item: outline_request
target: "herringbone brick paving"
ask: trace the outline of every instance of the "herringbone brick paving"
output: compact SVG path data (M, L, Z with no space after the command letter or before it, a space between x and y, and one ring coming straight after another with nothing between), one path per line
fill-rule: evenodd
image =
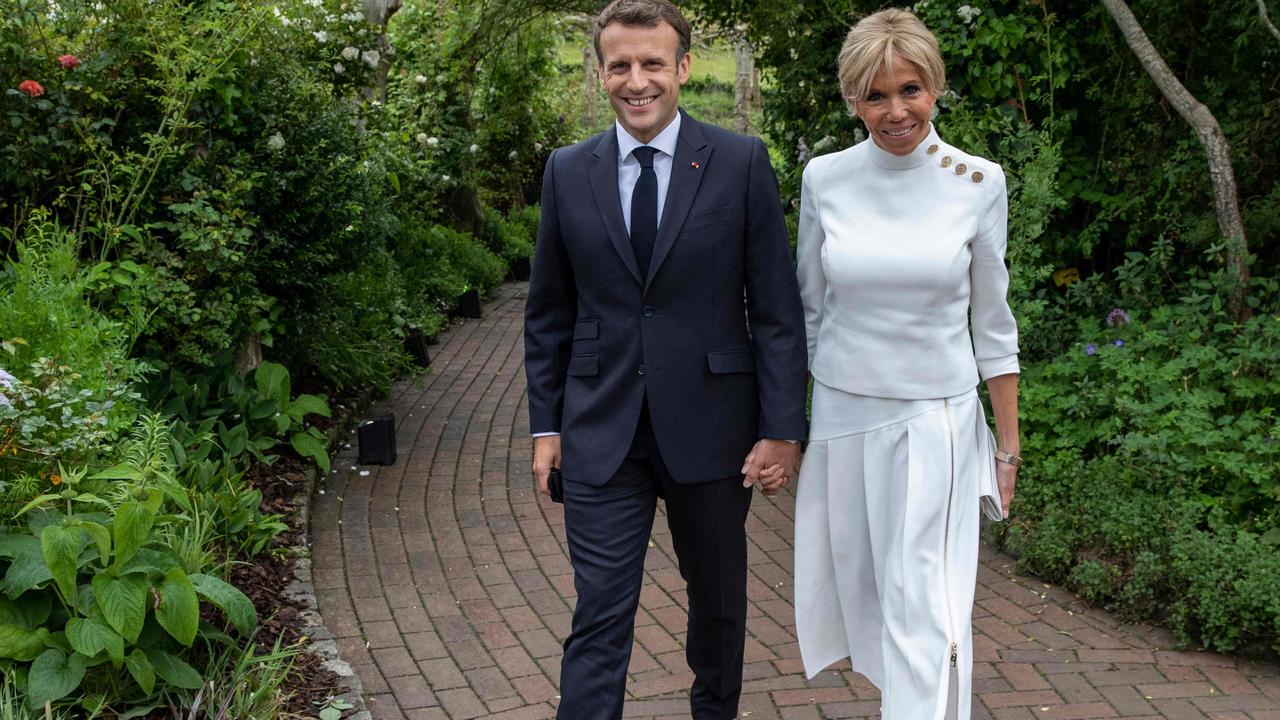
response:
M356 467L353 447L342 453L314 505L311 529L316 591L326 624L361 678L375 719L530 720L555 717L561 641L568 631L574 594L560 509L531 489L521 327L525 285L506 285L487 306L484 319L457 324L436 347L431 371L395 387L391 403L397 422L398 464L388 467ZM1068 593L1014 572L1010 558L984 548L974 611L975 647L973 717L1001 720L1117 718L1187 720L1280 720L1280 669L1213 654L1176 651L1166 633L1119 623ZM845 665L805 682L794 637L791 577L794 497L786 494L771 500L757 494L748 523L750 545L749 612L742 718L879 718L876 689ZM628 687L627 718L687 718L688 672L681 647L686 605L665 522L659 517L649 549Z

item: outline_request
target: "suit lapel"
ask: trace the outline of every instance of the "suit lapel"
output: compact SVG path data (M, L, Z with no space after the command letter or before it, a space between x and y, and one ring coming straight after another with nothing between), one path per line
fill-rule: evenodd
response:
M637 283L643 283L623 218L618 185L618 150L616 130L611 127L603 135L593 151L589 169L591 190L603 224L617 253Z
M700 123L681 111L682 117L680 131L673 162L666 199L647 279L642 285L647 288L673 246L689 212L707 167L713 147L706 142Z

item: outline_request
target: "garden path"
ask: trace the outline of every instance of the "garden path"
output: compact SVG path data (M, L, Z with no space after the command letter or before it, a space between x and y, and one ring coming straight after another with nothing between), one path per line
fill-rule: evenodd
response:
M521 326L525 285L503 285L481 319L457 324L440 339L430 371L392 389L400 459L391 467L357 467L352 447L342 452L314 504L311 530L316 591L324 620L361 679L374 719L531 720L554 717L561 642L568 630L574 595L560 508L536 495L531 488ZM1280 669L1213 654L1175 651L1167 633L1117 622L1103 611L1087 608L1072 594L1014 572L1011 558L984 547L974 612L975 646L974 719L1167 718L1171 720L1280 720ZM742 718L878 718L877 690L845 665L805 682L794 637L791 576L794 496L785 494L771 500L757 495L748 522L750 544L749 615ZM689 677L682 650L685 601L664 521L658 518L648 556L626 706L627 718L686 718Z

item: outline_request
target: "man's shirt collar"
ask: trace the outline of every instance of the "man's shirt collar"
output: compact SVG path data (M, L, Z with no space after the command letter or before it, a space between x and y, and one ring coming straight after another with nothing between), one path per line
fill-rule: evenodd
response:
M615 126L619 150L619 163L624 162L636 147L647 145L673 158L679 136L679 131L682 119L682 115L678 110L675 117L650 143L642 143L635 139L619 122L615 120Z

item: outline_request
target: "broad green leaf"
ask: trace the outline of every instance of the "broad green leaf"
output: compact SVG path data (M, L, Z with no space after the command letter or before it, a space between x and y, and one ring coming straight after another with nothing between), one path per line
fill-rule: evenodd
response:
M90 658L96 656L100 651L106 650L114 665L118 666L124 659L124 649L123 638L104 621L96 619L73 618L67 621L66 636L72 647L78 652Z
M243 453L249 441L248 430L244 424L240 423L224 430L219 433L219 438L228 455L233 457L238 456Z
M6 658L22 662L28 662L35 659L45 650L45 641L50 632L45 628L32 629L10 624L0 624L0 658Z
M77 523L77 526L87 532L94 543L97 547L101 564L105 565L109 563L111 555L111 533L107 528L98 523L85 521Z
M121 505L117 510L113 528L115 541L115 557L114 564L117 570L134 557L137 552L149 539L154 520L154 511L135 500Z
M189 664L177 657L157 648L146 649L146 656L154 668L156 675L170 684L180 688L195 690L201 688L202 680L200 676Z
M150 715L154 711L167 706L156 703L132 708L123 712L116 716L116 720L132 720ZM154 671L151 671L151 682L154 686ZM142 656L144 660L146 656ZM148 694L151 690L147 690Z
M44 560L40 542L35 536L19 536L19 539L11 543L9 549L12 561L0 586L7 597L11 599L16 598L32 588L53 578Z
M319 720L340 720L343 712L333 707L324 707L319 714Z
M393 172L387 172L386 176L392 187L397 195L401 194L401 187L399 178L397 174Z
M34 708L42 708L46 703L58 700L66 696L78 688L85 674L84 658L74 653L69 655L61 650L50 648L37 657L31 666L28 676L28 706Z
M158 589L160 600L155 611L157 622L182 644L189 647L193 643L199 623L199 605L195 590L185 572L180 567L168 570Z
M316 437L308 432L296 432L290 438L290 444L299 455L313 459L326 473L330 468L330 462L324 440Z
M328 404L323 398L309 394L302 394L288 404L287 411L290 415L300 418L307 414L317 414L326 417L330 417L331 412Z
M287 405L291 393L290 380L288 370L282 365L267 361L260 364L253 373L256 386L260 394L277 400L281 407Z
M134 649L126 659L125 663L130 674L146 694L150 695L154 689L156 673L149 659L141 649Z
M55 501L60 500L62 496L55 494L46 494L36 497L20 509L14 516L20 516L39 506Z
M95 598L108 624L130 643L136 643L146 617L146 603L148 586L145 579L137 575L116 576L111 571L100 573L93 578L92 584Z
M129 480L137 482L142 482L145 478L143 472L129 463L121 463L105 470L99 472L91 476L90 479L100 479Z
M82 532L80 528L52 525L44 528L40 535L43 559L57 586L64 600L73 603L75 596L79 554L82 546Z
M0 623L14 625L29 629L37 628L44 624L50 616L52 604L49 594L42 592L28 592L12 600L4 596L0 596Z
M220 609L231 623L243 634L251 635L257 624L257 613L251 601L240 590L216 577L202 574L193 574L189 578L196 591L200 596Z

